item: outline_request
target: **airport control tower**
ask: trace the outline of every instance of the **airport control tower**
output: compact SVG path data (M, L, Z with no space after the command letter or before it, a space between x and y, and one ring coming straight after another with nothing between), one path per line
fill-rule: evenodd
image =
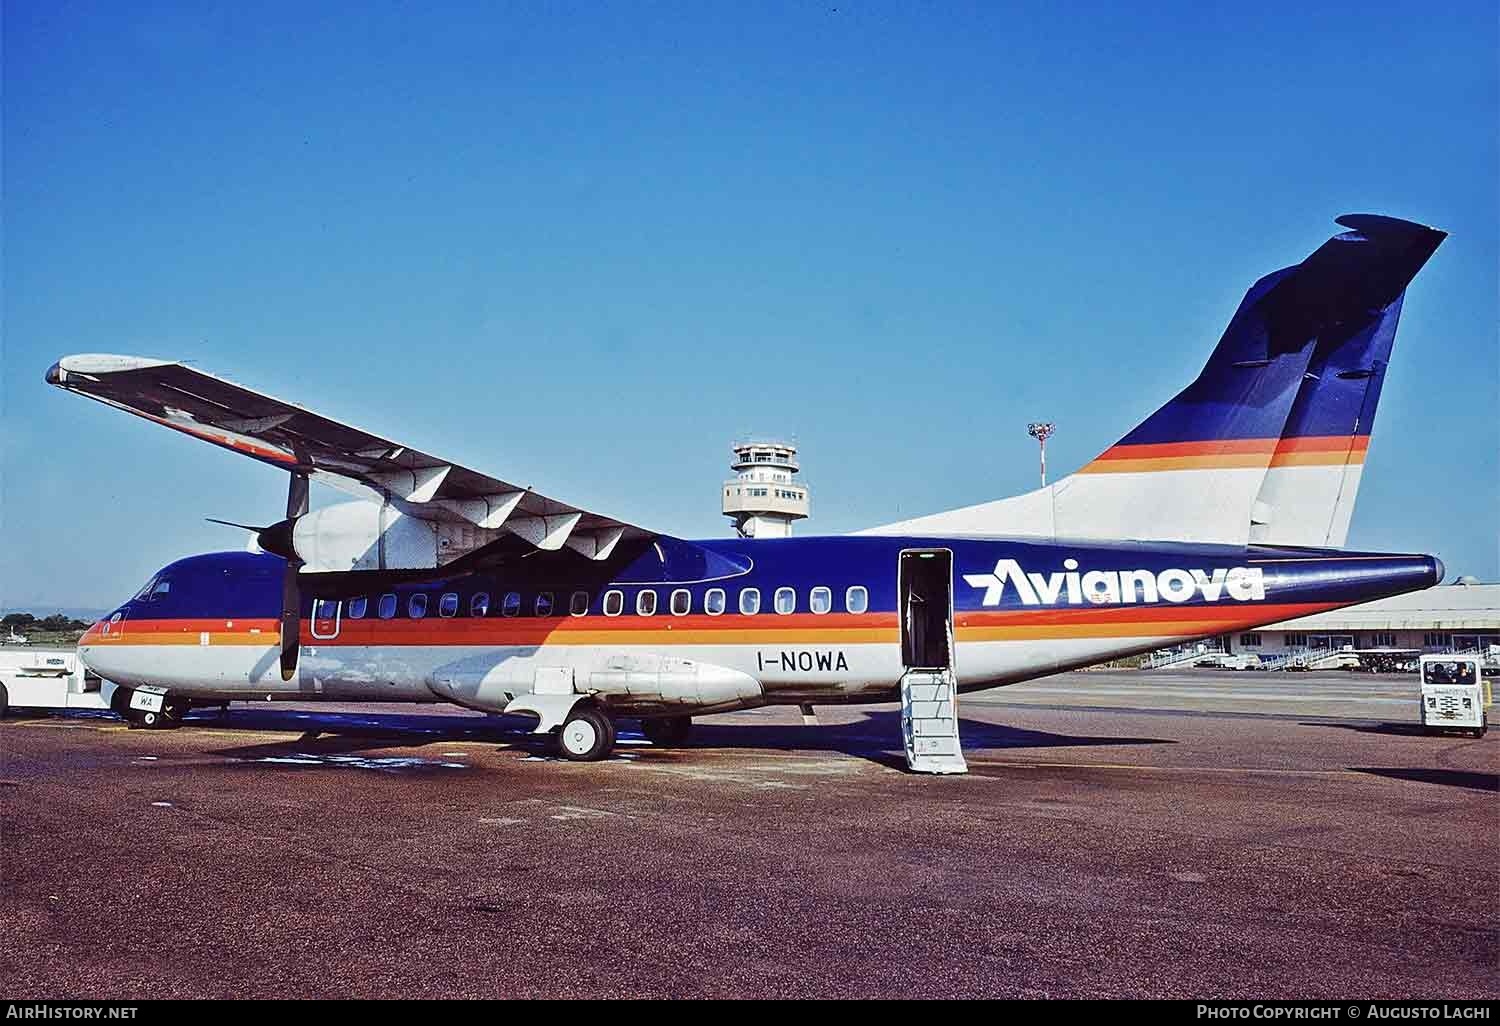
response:
M770 441L747 441L732 445L734 456L731 467L739 476L724 483L722 512L734 520L736 530L742 538L777 538L790 536L793 521L807 517L809 513L808 487L792 481L799 470L796 445Z

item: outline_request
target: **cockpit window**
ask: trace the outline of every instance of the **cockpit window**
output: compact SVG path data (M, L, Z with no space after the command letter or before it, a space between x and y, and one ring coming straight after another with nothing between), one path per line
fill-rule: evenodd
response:
M158 580L159 579L153 575L132 598L132 601L136 601L145 600L151 593Z
M164 578L156 581L151 590L148 601L155 602L169 595L171 588L171 581Z

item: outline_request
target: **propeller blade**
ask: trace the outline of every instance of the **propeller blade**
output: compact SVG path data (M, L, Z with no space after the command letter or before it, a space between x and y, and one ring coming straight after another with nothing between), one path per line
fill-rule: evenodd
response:
M291 545L290 531L296 520L309 511L309 477L304 471L293 471L290 476L286 508L286 519L282 525L275 525L260 533L265 534L283 526L287 544L285 556L287 560L282 589L280 669L283 681L289 682L295 677L300 646L300 592L298 581L301 561L295 558L295 548Z
M266 529L265 527L255 526L209 517L205 517L205 521L225 526L229 526L238 528L257 534Z
M309 509L309 482L308 475L302 471L295 471L291 473L287 501L286 518L291 520L306 514Z
M300 644L300 590L298 584L299 563L288 559L282 582L282 605L280 617L281 644L280 665L283 681L290 681L295 677Z

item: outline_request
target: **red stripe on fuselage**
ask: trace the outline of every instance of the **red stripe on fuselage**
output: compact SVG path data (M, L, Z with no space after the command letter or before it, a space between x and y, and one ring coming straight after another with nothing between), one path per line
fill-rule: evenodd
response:
M300 642L308 646L492 646L598 644L662 645L758 643L765 639L814 642L878 643L896 641L899 622L895 613L833 614L792 614L652 616L537 618L482 618L365 619L341 621L337 637L315 637L313 622L303 620ZM956 629L1026 628L1028 636L1044 636L1054 627L1058 637L1085 637L1090 626L1097 626L1102 636L1119 636L1123 628L1138 628L1141 636L1214 633L1221 625L1278 622L1337 607L1337 603L1253 603L1230 601L1216 604L1075 606L1011 610L960 611L954 615ZM207 633L211 644L277 644L279 625L275 619L128 619L104 636L95 625L80 644L191 644ZM331 633L331 621L318 621L318 633Z

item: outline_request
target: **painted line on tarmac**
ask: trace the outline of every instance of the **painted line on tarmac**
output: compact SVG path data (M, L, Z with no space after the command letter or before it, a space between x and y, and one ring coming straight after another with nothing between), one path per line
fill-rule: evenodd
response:
M1363 779L1365 775L1348 769L1330 770L1306 770L1271 768L1233 767L1155 766L1109 763L1063 762L1018 762L1002 760L977 760L969 758L970 765L1024 769L1094 769L1169 774L1205 774L1269 775L1296 777L1349 777Z
M1156 688L1029 688L1017 694L1050 695L1066 695L1081 699L1093 696L1124 697L1153 696L1203 700L1226 701L1274 702L1279 701L1336 703L1342 701L1359 704L1376 703L1406 704L1415 703L1416 697L1381 697L1360 693L1327 693L1315 694L1280 692L1216 691L1210 694L1200 690Z

